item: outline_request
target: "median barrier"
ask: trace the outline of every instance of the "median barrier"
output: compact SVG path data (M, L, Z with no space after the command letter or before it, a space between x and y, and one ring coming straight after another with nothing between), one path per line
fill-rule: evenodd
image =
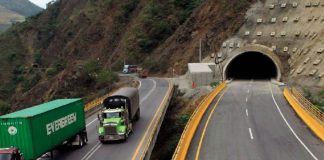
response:
M163 107L160 112L158 117L155 121L152 131L148 138L148 140L145 146L144 145L144 150L141 155L140 160L149 160L151 156L151 154L154 148L156 140L158 136L160 129L161 126L167 110L171 100L173 96L174 90L174 85L169 80L169 88L167 93L165 94L167 95L164 100L163 100L161 105L163 106Z

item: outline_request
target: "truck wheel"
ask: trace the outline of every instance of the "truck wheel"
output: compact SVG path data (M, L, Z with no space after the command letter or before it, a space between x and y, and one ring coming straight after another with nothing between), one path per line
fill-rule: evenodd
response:
M129 134L127 133L125 133L124 138L124 142L126 142L128 138Z
M79 135L79 147L81 148L85 145L84 142L84 137Z
M139 120L140 116L140 109L138 109L137 113L136 111L135 119L136 121Z

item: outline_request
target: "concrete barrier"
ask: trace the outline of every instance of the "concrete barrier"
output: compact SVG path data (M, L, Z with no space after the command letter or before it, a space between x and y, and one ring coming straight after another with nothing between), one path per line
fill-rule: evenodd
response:
M302 102L303 101L305 100L303 98L302 101L298 100L302 98L295 97L293 93L287 88L285 88L283 93L285 97L297 114L306 124L315 134L317 136L323 141L324 141L324 127L322 122L317 115L316 115L312 113L313 111L310 110L315 110L318 108L308 108L311 107L316 107L314 106L304 106ZM323 112L321 112L320 114L321 118L323 116ZM317 114L317 110L316 112L316 114Z
M164 98L161 105L163 106L163 107L160 112L158 117L155 121L155 123L152 130L153 130L148 138L148 140L141 155L140 160L149 160L151 156L151 154L154 148L156 140L158 136L160 129L161 126L170 102L174 92L174 86L169 80L169 88L167 93L165 99Z
M197 128L202 118L210 105L218 94L226 87L226 83L224 82L219 85L207 96L204 99L197 108L189 120L180 139L177 147L175 151L172 159L175 160L185 160L187 155L188 150Z

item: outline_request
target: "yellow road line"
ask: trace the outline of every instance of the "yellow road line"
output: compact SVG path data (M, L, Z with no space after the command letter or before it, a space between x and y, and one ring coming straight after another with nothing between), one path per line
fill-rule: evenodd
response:
M202 134L200 138L199 144L197 149L196 154L195 160L199 160L200 150L201 150L202 142L203 142L206 131L211 118L214 113L214 112L220 101L228 89L228 87L221 95L212 109L205 124Z
M169 94L166 94L164 97L153 118L145 132L145 133L135 151L135 152L132 157L132 160L136 160L136 158L140 149L143 144L145 139L146 139L148 133L153 124L153 123L157 117L159 112L160 112L161 108L162 108L163 104L166 99L168 95ZM169 86L168 91L166 92L169 93L171 86L170 82L168 80Z

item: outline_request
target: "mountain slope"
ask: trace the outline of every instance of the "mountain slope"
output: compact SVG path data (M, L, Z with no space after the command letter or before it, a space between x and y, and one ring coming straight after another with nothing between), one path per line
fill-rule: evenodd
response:
M23 21L24 21L25 17L6 8L0 5L0 31L3 30L4 30L10 27L12 23L12 22Z
M157 74L169 74L172 67L177 67L176 73L183 73L186 67L186 63L196 61L196 56L199 38L212 36L211 40L204 43L204 53L208 53L211 49L207 50L213 42L217 45L238 30L244 21L244 17L236 15L245 14L251 2L246 0L225 1L221 0L173 0L169 1L149 0L99 0L95 2L90 0L62 0L50 5L47 10L36 16L27 18L26 22L15 25L0 37L0 65L4 67L0 75L0 99L13 106L13 110L25 107L55 98L80 97L88 99L92 96L103 94L110 86L115 79L109 70L120 71L124 61L129 64L139 64Z
M34 15L42 11L43 9L30 2L29 0L0 0L0 5L8 9L26 17Z

